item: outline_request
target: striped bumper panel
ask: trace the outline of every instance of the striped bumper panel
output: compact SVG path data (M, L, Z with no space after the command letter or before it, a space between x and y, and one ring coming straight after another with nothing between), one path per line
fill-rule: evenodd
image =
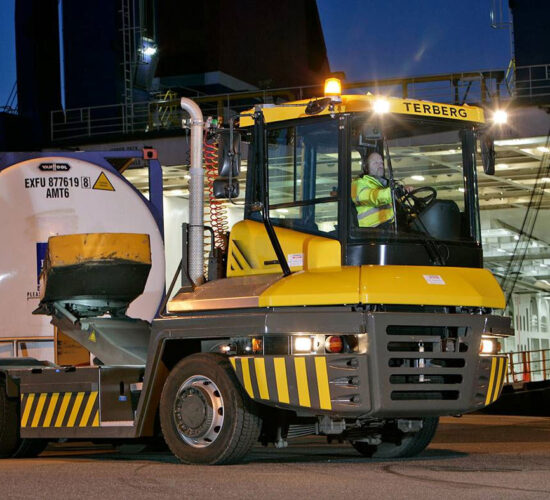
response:
M261 401L270 401L290 405L331 411L332 407L328 377L326 357L322 356L292 357L269 357L232 357L230 360L238 378L251 398Z
M98 391L88 392L42 393L30 393L21 395L21 428L63 428L86 427L99 427L99 406Z
M490 375L487 394L486 396L485 405L489 405L497 400L502 389L507 369L507 358L503 357L492 357L491 364Z

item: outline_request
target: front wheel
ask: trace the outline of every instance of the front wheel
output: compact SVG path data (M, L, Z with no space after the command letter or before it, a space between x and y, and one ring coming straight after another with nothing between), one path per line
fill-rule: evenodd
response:
M224 464L237 462L246 454L257 440L261 429L261 420L255 411L254 404L245 393L227 359L223 356L211 353L199 353L185 358L172 369L163 388L160 404L160 419L162 431L166 442L170 449L183 463L194 464Z
M420 453L428 446L436 432L439 420L439 417L427 417L422 419L422 426L420 430L413 432L402 433L400 439L395 442L383 440L381 444L377 445L372 445L363 441L352 441L351 444L358 452L365 456L372 458L381 458L385 459L394 458L403 458L416 456Z

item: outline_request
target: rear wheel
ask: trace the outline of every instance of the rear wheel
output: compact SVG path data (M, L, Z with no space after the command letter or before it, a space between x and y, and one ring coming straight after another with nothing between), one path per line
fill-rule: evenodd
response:
M39 455L46 447L48 443L46 440L21 438L19 430L19 400L8 398L2 381L0 378L0 458L30 458Z
M437 429L438 421L438 417L427 417L422 419L422 427L419 431L402 433L401 438L393 442L387 441L383 439L382 443L378 445L372 445L365 441L352 441L351 444L358 452L367 457L376 458L403 458L416 456L424 450L430 443Z
M246 454L257 440L260 432L261 420L255 411L254 404L249 398L238 381L227 359L221 355L209 353L193 354L179 362L173 369L167 379L162 393L160 405L160 418L162 430L166 443L174 454L184 463L201 464L224 464L237 462Z

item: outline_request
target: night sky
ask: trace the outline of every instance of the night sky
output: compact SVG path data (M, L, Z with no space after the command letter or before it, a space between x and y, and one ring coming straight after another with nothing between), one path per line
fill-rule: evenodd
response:
M491 29L489 14L492 0L317 0L325 36L330 64L333 71L344 71L349 81L383 78L506 68L511 56L509 31ZM0 106L4 105L15 81L14 30L14 0L0 0L0 58L1 62L0 81ZM496 0L502 2L506 6L507 0Z

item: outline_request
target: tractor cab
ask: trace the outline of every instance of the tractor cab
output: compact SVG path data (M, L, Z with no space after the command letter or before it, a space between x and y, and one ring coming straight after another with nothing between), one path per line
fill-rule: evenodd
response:
M476 152L479 125L484 121L482 109L476 107L426 103L404 99L383 99L368 95L339 96L336 101L326 98L258 109L240 117L249 145L245 213L245 220L235 226L231 234L227 276L282 271L274 254L260 262L247 254L256 255L260 240L269 246L268 233L251 231L252 222L271 225L290 267L303 268L308 252L299 248L307 239L319 238L336 242L339 250L331 265L441 265L457 267L482 267L482 257L477 189ZM383 167L370 186L366 179L369 159L377 155ZM372 212L386 210L386 223L364 223ZM243 238L243 228L238 225L244 225L248 236L255 234L254 238Z

